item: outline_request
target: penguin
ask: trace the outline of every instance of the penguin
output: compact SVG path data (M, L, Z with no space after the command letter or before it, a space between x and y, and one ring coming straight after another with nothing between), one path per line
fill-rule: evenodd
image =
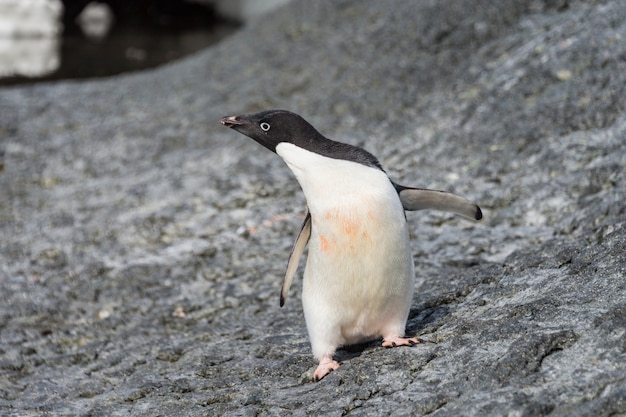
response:
M317 382L341 365L333 358L336 350L340 347L382 338L382 347L413 346L421 341L415 337L405 337L405 328L414 292L415 275L405 211L432 209L452 212L474 221L482 219L481 209L473 202L448 192L403 186L390 179L376 157L362 148L328 139L298 114L284 110L270 110L252 114L230 116L220 119L221 124L247 136L281 157L298 181L305 196L308 210L289 257L280 295L280 306L283 306L301 257L307 244L309 248L305 267L302 294L303 311L313 354L319 363L313 375Z

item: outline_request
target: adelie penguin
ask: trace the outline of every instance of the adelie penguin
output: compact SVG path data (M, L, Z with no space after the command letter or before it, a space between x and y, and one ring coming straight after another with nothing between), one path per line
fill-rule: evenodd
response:
M308 211L289 258L280 296L280 305L283 305L304 249L309 244L302 293L302 304L313 353L319 363L313 376L318 381L341 365L333 358L337 348L382 337L382 346L389 347L418 344L420 339L404 336L405 328L414 291L414 265L410 247L405 210L436 209L455 213L475 221L482 219L481 210L477 205L463 198L446 192L401 186L390 180L376 157L361 148L331 140L325 137L299 115L285 110L272 110L253 114L226 117L219 120L223 125L244 134L280 156L295 175L305 195Z

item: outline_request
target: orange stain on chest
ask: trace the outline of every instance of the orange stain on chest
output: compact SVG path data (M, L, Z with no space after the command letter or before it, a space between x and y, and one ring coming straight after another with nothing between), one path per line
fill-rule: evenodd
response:
M319 236L320 246L320 250L324 252L329 252L332 250L332 246L335 246L331 244L326 236L322 235Z
M324 221L332 225L335 233L331 234L323 234L319 236L319 245L321 251L326 252L331 252L343 249L353 251L356 245L357 246L365 240L369 240L369 234L363 222L347 216L339 215L337 210L327 211L324 215ZM341 246L337 248L338 242Z

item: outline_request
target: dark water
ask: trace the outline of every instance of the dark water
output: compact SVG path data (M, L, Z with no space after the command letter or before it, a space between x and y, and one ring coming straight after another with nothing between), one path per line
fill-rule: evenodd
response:
M32 78L21 76L0 77L0 86L27 84L44 81L67 79L78 79L102 77L149 68L186 56L214 44L236 30L239 26L233 23L218 22L206 27L196 26L190 29L164 28L128 25L117 27L103 39L91 39L80 33L65 34L59 42L57 53L60 61L59 68L46 75Z

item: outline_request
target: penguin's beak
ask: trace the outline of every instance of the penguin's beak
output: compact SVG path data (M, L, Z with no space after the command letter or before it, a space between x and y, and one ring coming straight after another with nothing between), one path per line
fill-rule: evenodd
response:
M274 152L276 144L270 140L264 132L261 132L254 118L255 115L233 115L235 116L230 116L220 119L221 124L251 138L252 139L268 149Z
M230 116L220 119L220 123L225 126L230 128L234 128L235 126L239 126L244 124L243 121L239 120L237 116Z

